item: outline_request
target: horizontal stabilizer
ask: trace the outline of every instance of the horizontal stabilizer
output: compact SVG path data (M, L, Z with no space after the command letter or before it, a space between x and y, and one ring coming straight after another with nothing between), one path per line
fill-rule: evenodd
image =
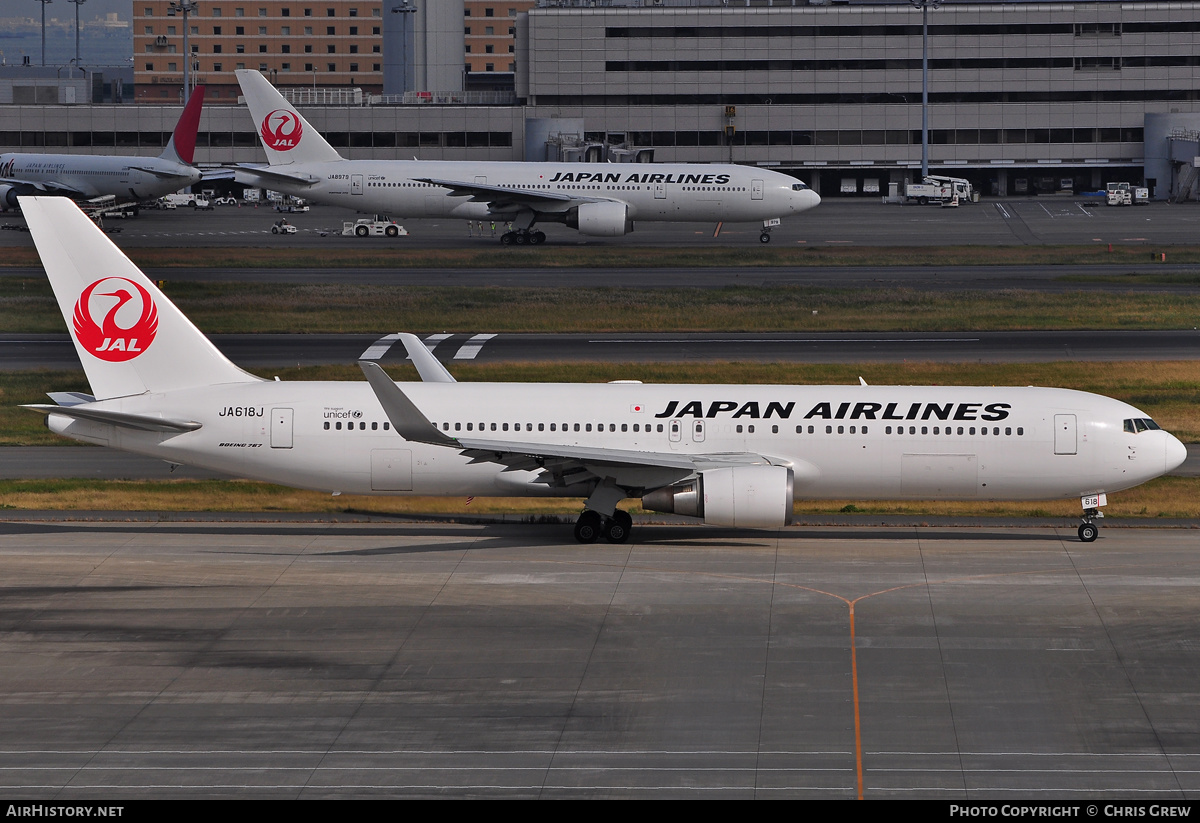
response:
M82 405L72 406L59 406L47 404L27 404L20 407L46 415L56 414L68 417L113 425L137 430L179 433L198 430L201 426L200 422L172 419L107 410L88 408Z
M50 392L46 394L59 406L66 407L76 406L97 401L94 396L81 392Z

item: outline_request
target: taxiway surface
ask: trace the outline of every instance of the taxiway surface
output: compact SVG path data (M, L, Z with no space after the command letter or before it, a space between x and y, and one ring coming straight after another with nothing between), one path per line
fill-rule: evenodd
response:
M414 797L695 798L1189 799L1200 793L1200 659L1193 636L1200 617L1200 560L1194 530L1107 529L1097 543L1081 546L1070 528L800 528L755 533L680 526L639 526L632 545L574 545L567 525L0 523L0 553L4 564L0 682L0 792L13 799Z

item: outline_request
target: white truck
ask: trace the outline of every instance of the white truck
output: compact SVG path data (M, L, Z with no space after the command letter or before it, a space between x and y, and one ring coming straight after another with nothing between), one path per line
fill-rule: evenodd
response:
M388 216L377 214L370 218L361 218L352 222L344 222L342 235L359 237L378 236L396 237L409 235L404 227Z
M905 202L915 201L922 205L933 202L945 205L956 205L960 202L973 202L974 193L970 182L966 179L929 175L924 177L921 183L911 183L906 185L904 195Z
M1113 206L1143 205L1149 203L1149 192L1148 187L1132 187L1128 182L1118 182L1116 183L1108 183L1106 187L1106 205Z

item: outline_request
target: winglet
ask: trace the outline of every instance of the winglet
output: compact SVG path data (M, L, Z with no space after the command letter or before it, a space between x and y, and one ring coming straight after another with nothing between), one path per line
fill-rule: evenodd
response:
M440 432L413 403L376 362L359 360L359 365L396 432L407 441L461 448L458 441Z
M403 344L411 361L417 369L423 382L456 383L456 379L433 354L427 346L416 335L409 333L399 333L399 339Z
M166 147L160 158L192 165L198 130L205 92L205 86L197 86L190 97Z

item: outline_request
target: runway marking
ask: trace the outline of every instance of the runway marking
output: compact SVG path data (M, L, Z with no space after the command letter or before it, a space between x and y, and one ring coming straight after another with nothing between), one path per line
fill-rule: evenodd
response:
M996 209L1001 215L1005 219L1011 219L1011 215L1009 213L1001 203L994 204Z
M429 351L433 352L438 345L445 340L453 336L453 333L441 333L427 336L424 341L424 342Z
M359 356L359 360L379 360L385 355L399 338L400 333L393 333L385 336L379 339L374 343Z
M453 360L472 360L476 358L485 343L489 340L497 336L497 334L494 333L490 334L477 334L470 338L455 354Z

